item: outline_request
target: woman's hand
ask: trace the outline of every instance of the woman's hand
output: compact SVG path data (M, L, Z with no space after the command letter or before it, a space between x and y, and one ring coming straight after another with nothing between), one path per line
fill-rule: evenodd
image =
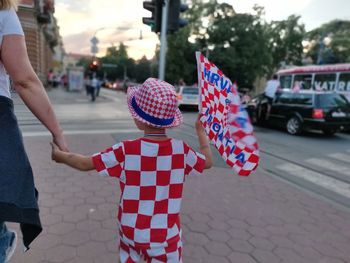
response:
M67 144L64 137L62 133L61 134L57 136L53 136L53 143L57 146L58 146L59 149L65 152L69 152L69 150L67 146Z

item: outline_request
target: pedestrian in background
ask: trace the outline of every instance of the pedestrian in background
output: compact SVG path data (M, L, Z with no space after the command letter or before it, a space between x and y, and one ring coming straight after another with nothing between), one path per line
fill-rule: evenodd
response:
M37 200L37 192L34 185L34 181L31 167L25 151L21 135L15 115L9 87L9 75L16 91L30 110L46 127L51 133L55 142L61 150L68 151L62 132L44 88L34 71L29 61L23 31L15 10L17 6L15 0L0 0L0 95L0 263L8 262L15 250L17 237L16 232L8 229L5 222L13 222L20 223L23 236L23 243L27 250L30 244L42 231Z
M91 80L91 91L90 89L91 100L93 103L96 99L96 93L98 89L99 84L99 80L97 79L96 75L93 75L92 79Z
M54 81L55 77L54 73L52 69L50 69L47 75L47 81L49 88L55 87L54 86Z
M84 83L86 91L86 95L88 96L90 95L91 85L91 80L89 76L87 74L84 79Z
M120 263L133 262L139 262L142 257L148 262L182 262L182 249L180 217L180 212L184 183L187 176L201 174L204 169L209 169L212 164L212 155L208 139L201 123L197 120L195 126L200 148L200 153L196 152L187 144L181 140L169 138L166 133L166 129L178 126L182 123L183 117L177 106L177 98L172 85L157 79L149 78L141 86L128 88L127 99L130 113L137 127L144 132L143 137L134 140L122 141L103 151L95 154L91 157L72 153L64 153L52 143L52 159L59 163L63 163L79 170L86 171L95 169L101 176L110 176L119 179L122 193L120 200L118 215L118 221L120 237Z
M97 98L99 95L102 83L102 79L98 78L97 77L97 82L96 93L95 94Z

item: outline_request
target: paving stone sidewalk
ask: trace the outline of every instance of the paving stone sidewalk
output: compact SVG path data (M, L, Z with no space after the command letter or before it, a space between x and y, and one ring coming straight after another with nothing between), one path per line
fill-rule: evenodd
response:
M182 218L184 249L184 263L272 263L276 262L287 263L350 263L350 212L327 202L266 174L263 170L259 170L249 178L233 176L229 169L213 168L200 177L189 178L185 185L182 209ZM53 163L50 158L49 137L26 137L25 144L34 170L36 183L40 193L40 206L44 231L33 244L31 250L23 254L19 246L13 259L12 263L51 263L55 262L74 263L111 263L118 262L118 238L116 223L116 217L120 190L116 179L100 177L94 172L84 173ZM88 155L115 143L114 138L121 139L118 135L100 134L66 136L71 149ZM90 103L84 93L66 92L61 89L54 89L48 92L53 104ZM97 104L109 99L102 96L97 100Z
M213 168L200 177L189 178L186 182L182 210L182 217L185 263L273 263L277 262L290 263L343 263L350 262L350 213L320 199L267 175L259 169L256 174L248 178L232 176L229 169ZM116 219L119 191L117 181L111 178L99 177L94 172L82 173L50 161L49 137L29 137L24 140L34 169L37 186L40 192L40 202L42 221L44 228L42 235L33 243L31 250L24 254L18 249L12 261L14 263L49 263L53 262L106 263L118 262L118 235L116 229ZM90 154L114 143L113 136L106 134L98 135L72 135L67 137L71 150Z

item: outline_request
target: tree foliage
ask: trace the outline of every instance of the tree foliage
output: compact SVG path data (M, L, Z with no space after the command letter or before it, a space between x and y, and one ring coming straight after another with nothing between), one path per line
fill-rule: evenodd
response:
M104 57L100 58L100 62L101 66L100 68L100 72L102 71L107 78L111 80L128 78L129 74L134 72L135 65L135 61L128 57L127 48L122 42L118 47L112 46L108 48ZM103 64L113 65L116 67L103 67Z
M262 6L254 6L252 14L235 12L234 7L226 3L219 4L216 0L211 0L204 3L199 0L193 0L191 8L187 11L189 26L181 30L168 38L167 79L175 82L182 78L187 82L196 82L196 64L194 52L201 51L223 70L223 72L241 87L252 88L254 83L257 78L270 74L278 68L282 62L289 64L301 64L303 51L302 42L305 32L304 25L299 21L300 17L296 16L291 16L286 20L267 23L264 18L265 12ZM195 39L190 43L189 38Z
M233 8L226 4L221 4L214 13L214 18L208 30L208 45L214 47L210 54L210 59L216 63L223 71L223 72L240 86L251 88L256 78L262 76L267 72L267 68L271 63L270 53L268 49L268 41L264 27L260 20L260 15L244 14L235 14Z
M195 56L195 51L200 51L218 66L232 80L237 82L239 87L252 88L256 80L264 76L268 76L284 65L301 65L305 56L304 49L308 48L307 56L311 57L315 64L321 58L323 63L350 62L350 21L335 20L311 31L306 33L304 25L301 21L300 16L292 15L283 20L267 22L265 18L265 11L263 7L255 5L251 13L237 13L232 5L225 3L220 3L216 0L192 0L189 9L183 14L190 24L175 33L167 36L166 81L175 84L182 78L188 85L197 82L197 66ZM126 72L128 78L141 82L151 76L158 76L159 44L156 49L154 58L150 61L145 57L137 61L128 57L127 48L122 42L118 47L114 46L108 48L106 55L100 59L102 63L115 64L118 68L108 68L102 69L110 79L123 79ZM320 45L320 40L329 39L329 43ZM306 40L309 44L307 47L303 46ZM81 62L86 65L86 60Z
M308 54L312 59L314 63L324 64L333 63L341 63L350 62L350 21L338 20L334 20L330 22L325 24L311 31L306 34L306 39L308 42Z
M302 42L304 38L305 34L305 26L300 21L300 16L290 15L286 20L278 21L272 21L267 27L269 35L269 49L271 53L272 57L272 69L278 69L282 64L291 65L301 65L303 56L303 47Z

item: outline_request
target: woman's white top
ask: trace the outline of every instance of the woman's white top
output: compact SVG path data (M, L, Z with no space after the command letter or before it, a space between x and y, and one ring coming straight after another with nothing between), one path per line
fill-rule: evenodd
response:
M21 25L17 15L14 9L11 9L7 10L0 10L0 49L1 51L2 41L4 36L9 35L24 35L24 33ZM10 98L11 97L9 87L10 87L9 82L9 77L0 59L0 96L5 96Z

